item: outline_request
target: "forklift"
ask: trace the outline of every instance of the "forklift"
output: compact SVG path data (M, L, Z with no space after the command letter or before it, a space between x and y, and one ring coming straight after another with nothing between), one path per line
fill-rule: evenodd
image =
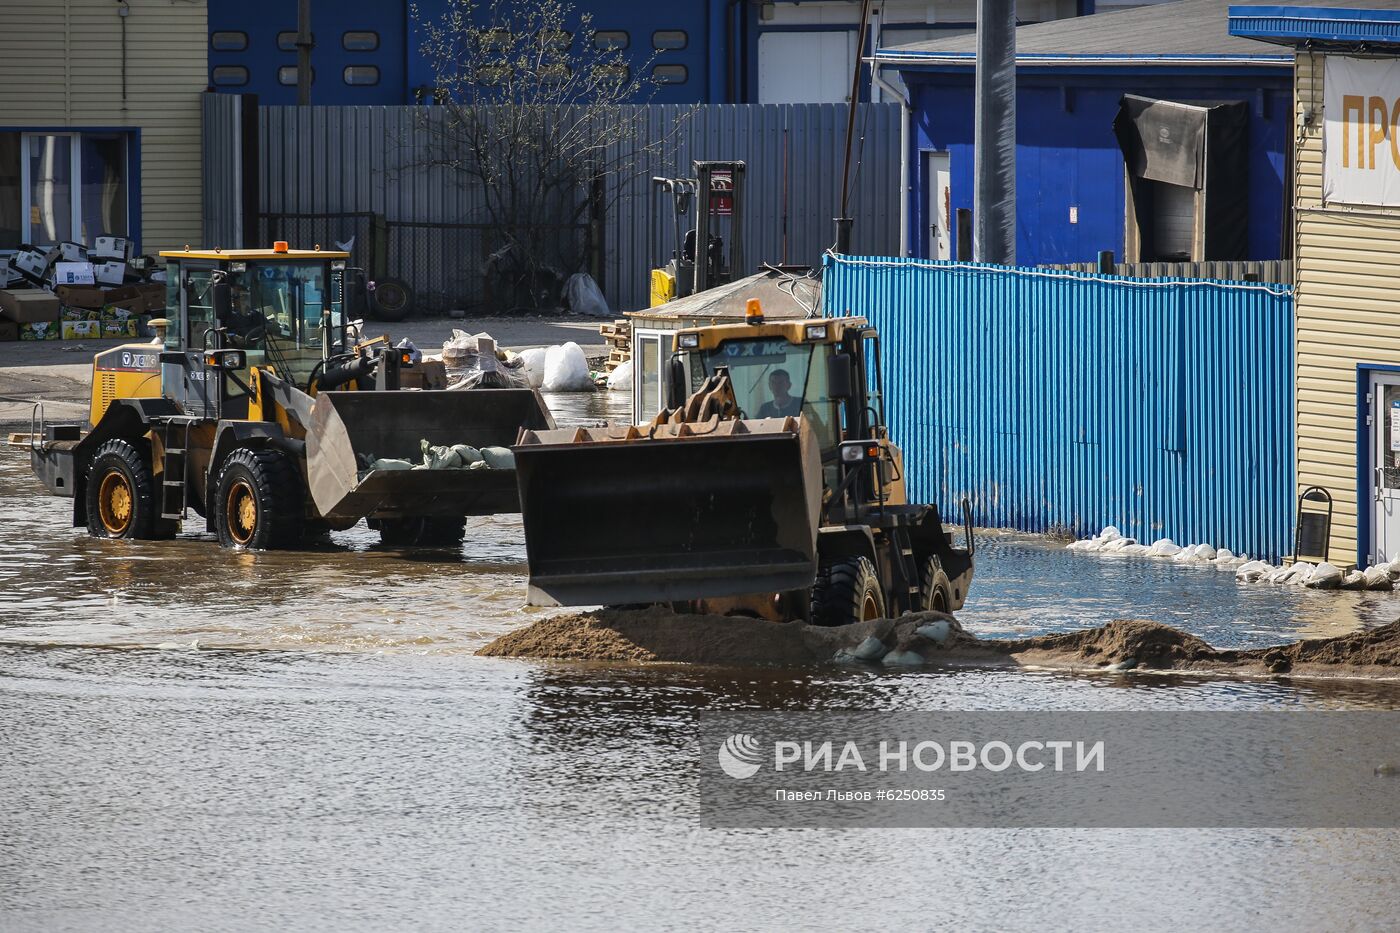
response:
M670 258L663 262L657 259L651 272L650 306L655 307L734 280L735 270L744 270L742 224L745 190L745 163L741 161L697 161L692 162L695 177L686 179L654 177L652 181L654 196L669 194L672 206L673 236ZM724 237L716 232L727 223L729 236L727 251ZM664 241L658 228L653 234L654 245ZM693 212L693 224L686 228L686 219ZM657 210L652 213L659 218L662 212Z

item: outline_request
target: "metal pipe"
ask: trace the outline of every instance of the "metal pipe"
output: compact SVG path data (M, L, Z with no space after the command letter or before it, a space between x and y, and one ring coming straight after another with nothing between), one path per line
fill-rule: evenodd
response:
M975 261L1008 264L1015 264L1015 216L1016 198L1015 175L1016 66L1015 53L1015 0L977 0L977 44L974 146L974 257Z
M849 248L850 231L852 222L848 212L851 153L854 135L856 112L859 101L860 79L869 21L871 0L862 0L854 66L848 103L848 115L845 139L841 189L837 222L837 252L845 252L842 246Z
M296 43L298 61L297 100L299 106L308 106L311 102L312 73L311 68L311 52L313 43L311 29L311 0L298 0L298 24Z

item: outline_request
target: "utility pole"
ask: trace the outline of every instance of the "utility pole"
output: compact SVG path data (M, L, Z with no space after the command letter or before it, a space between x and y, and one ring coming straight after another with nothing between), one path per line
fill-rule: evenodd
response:
M297 103L301 106L311 105L312 72L311 67L311 52L313 44L311 26L311 0L299 0L296 44L298 73L297 82Z
M840 215L835 219L836 227L835 252L843 254L850 252L852 221L848 210L852 146L854 136L864 52L869 26L871 0L863 0L860 10L860 21L857 33L856 51L849 98L840 194L838 206Z
M977 45L974 147L974 167L973 256L976 261L1006 264L1015 264L1016 220L1015 124L1016 120L1015 0L977 0Z

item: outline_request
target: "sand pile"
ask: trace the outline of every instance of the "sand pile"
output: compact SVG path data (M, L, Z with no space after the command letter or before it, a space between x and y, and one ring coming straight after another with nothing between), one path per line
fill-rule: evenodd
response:
M658 607L644 610L600 610L546 618L496 640L478 652L485 656L638 662L673 662L733 665L865 664L901 669L940 664L968 664L984 666L1027 666L1109 671L1148 670L1400 677L1400 623L1338 637L1247 651L1217 650L1198 637L1155 622L1120 620L1095 629L1015 640L979 639L963 630L953 617L931 612L832 628L815 627L799 623L780 624L744 618L677 614Z

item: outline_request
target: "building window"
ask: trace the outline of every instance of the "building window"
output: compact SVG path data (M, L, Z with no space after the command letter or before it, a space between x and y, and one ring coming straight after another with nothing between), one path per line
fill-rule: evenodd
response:
M245 51L248 47L248 37L246 32L238 31L216 31L211 34L211 49L218 51Z
M572 42L572 33L562 29L552 29L548 30L541 30L538 35L543 45L547 48L561 51L568 49Z
M653 48L658 51L686 49L688 43L688 34L683 30L659 30L652 34Z
M277 34L277 45L280 51L294 52L297 51L296 41L298 32L294 30L292 31L282 31ZM311 40L314 46L315 40L314 32L311 36Z
M220 86L233 87L247 85L249 78L249 73L247 68L243 66L217 66L212 71L213 84Z
M365 86L378 85L380 78L380 72L376 66L366 65L352 65L344 68L343 77L345 84L355 86Z
M593 33L593 42L596 48L604 50L625 49L630 45L630 37L628 32L620 30L600 30Z
M652 67L652 76L658 84L680 84L685 83L688 77L688 71L686 66L677 64L665 64Z
M598 80L623 84L630 78L630 68L624 64L610 64L608 65L598 65L594 67L593 73Z
M378 49L380 42L379 34L374 31L346 31L342 37L342 47L348 51L374 51Z
M128 133L0 133L0 249L13 250L24 242L46 247L68 239L92 244L101 235L129 236L129 192Z
M278 80L281 85L288 86L296 86L298 83L298 66L294 65L283 66L278 69ZM315 69L311 68L311 80L314 85L315 79Z

